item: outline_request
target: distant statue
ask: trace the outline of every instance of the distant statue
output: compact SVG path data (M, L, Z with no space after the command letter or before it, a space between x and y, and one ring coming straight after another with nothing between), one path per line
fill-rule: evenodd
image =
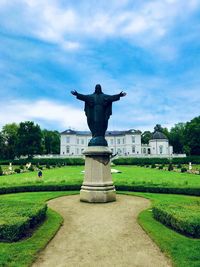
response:
M91 146L107 146L107 143L105 139L105 133L107 129L108 125L108 121L110 117L111 114L112 116L112 102L117 101L122 97L126 95L126 93L122 92L118 94L114 95L107 95L102 92L101 86L102 85L98 84L95 87L95 92L92 94L87 95L79 94L76 90L70 92L77 97L77 99L81 100L85 102L85 106L84 110L87 117L87 122L93 138L90 141L88 145Z

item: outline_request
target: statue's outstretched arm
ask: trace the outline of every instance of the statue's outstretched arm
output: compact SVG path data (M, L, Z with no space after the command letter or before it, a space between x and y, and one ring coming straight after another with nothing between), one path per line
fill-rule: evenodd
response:
M88 99L88 95L79 94L76 90L74 90L70 92L72 93L71 94L77 97L77 99L84 101L87 101Z
M117 101L121 98L119 97L123 97L127 94L126 93L122 91L123 92L119 92L121 93L115 95L109 96L109 99L108 100L112 102Z
M119 95L121 96L119 97L123 97L126 96L126 93L122 91L121 91Z
M75 90L72 90L71 93L71 94L75 96L79 93Z

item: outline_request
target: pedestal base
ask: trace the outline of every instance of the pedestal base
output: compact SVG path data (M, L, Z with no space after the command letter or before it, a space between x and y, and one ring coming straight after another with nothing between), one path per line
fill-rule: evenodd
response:
M103 146L99 146L93 147L91 146L84 152L85 156L85 175L83 184L81 188L80 195L80 200L85 202L96 203L102 203L114 201L116 200L116 193L115 188L112 181L110 163L110 157L111 153L108 148Z
M115 189L110 191L103 191L87 190L81 189L80 194L80 200L84 202L95 203L104 203L109 202L116 201L116 194Z

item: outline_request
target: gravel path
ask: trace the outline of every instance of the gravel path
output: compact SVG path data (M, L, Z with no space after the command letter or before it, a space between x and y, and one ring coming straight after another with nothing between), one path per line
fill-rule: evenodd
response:
M117 202L101 204L94 204L84 203L79 201L79 195L73 195L58 198L48 202L49 207L55 210L62 215L64 219L64 223L54 238L41 253L38 259L33 265L33 267L47 266L50 267L104 267L110 266L129 267L135 266L140 267L162 267L171 266L169 260L161 253L159 249L151 240L138 224L137 219L138 213L148 207L151 203L146 199L137 197L121 195L117 195Z

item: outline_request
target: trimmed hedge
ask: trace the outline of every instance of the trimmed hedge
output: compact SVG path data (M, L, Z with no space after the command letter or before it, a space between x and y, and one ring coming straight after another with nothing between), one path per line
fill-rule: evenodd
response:
M64 184L31 184L33 185L28 184L30 185L9 186L4 186L0 188L0 194L16 193L23 192L32 192L51 191L74 191L72 190L79 191L81 188L81 184L68 185ZM116 190L123 191L143 192L156 193L176 194L180 194L191 195L200 196L200 188L189 188L185 187L179 188L154 186L140 185L115 185L116 189Z
M200 238L200 202L198 201L191 204L185 203L177 204L163 203L155 204L152 209L153 215L154 218L162 223L178 232L179 232L187 236L191 236L196 238Z
M181 158L171 158L173 159L165 158L141 158L127 157L115 159L114 158L113 163L116 165L143 165L162 164L171 164L169 163L176 164L187 164L190 162L193 164L200 164L200 156L187 156L189 157Z
M122 158L114 159L113 162L116 165L145 165L162 164L169 164L169 159L165 158L140 158L128 157L124 157L126 158Z
M29 159L25 158L27 159L11 160L0 160L0 164L3 165L8 165L11 161L13 165L25 165L25 164L30 162L34 165L84 165L85 162L83 158L42 158L38 159L38 158Z
M200 196L200 188L192 188L182 187L177 188L173 187L161 187L160 185L156 187L156 186L138 185L133 186L131 185L115 185L116 189L116 190L123 191L142 192L155 193L174 194L180 194L189 195Z
M33 228L44 220L46 216L47 206L46 204L39 203L29 203L22 201L14 201L1 199L0 202L1 217L0 218L0 240L10 242L16 241L28 235Z
M0 187L0 194L16 193L27 192L33 192L52 191L67 191L80 190L81 187L82 186L77 184L73 185L69 185L61 184L57 185L51 184L46 185L44 184L34 184L30 185L30 184L28 185L10 186L6 186Z
M200 164L200 156L187 156L189 157L181 158L171 158L173 159L165 158L145 158L123 157L116 159L115 158L112 162L117 165L142 165L163 164L169 164L170 162L173 164L187 164L190 162L193 164ZM85 162L83 158L42 158L38 159L38 158L29 159L25 158L27 159L11 160L0 160L0 164L3 165L8 165L11 161L13 165L25 165L25 164L30 162L34 165L84 165L84 161Z

